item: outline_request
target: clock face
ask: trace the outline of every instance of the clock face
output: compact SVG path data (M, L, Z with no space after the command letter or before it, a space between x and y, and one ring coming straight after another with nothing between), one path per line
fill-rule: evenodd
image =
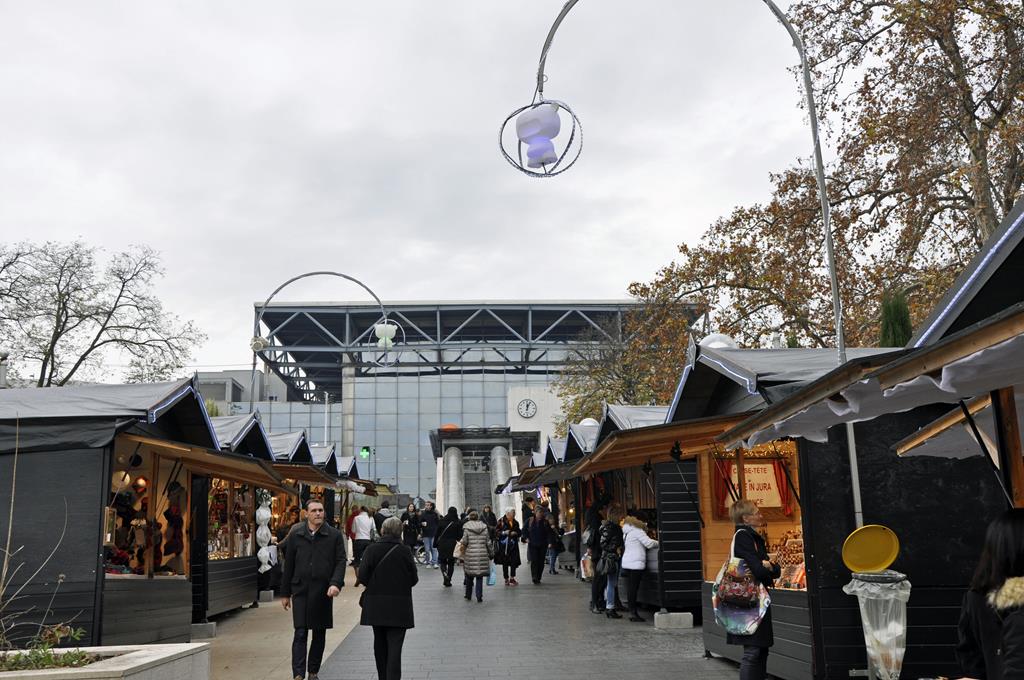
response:
M537 404L531 399L523 399L518 403L517 410L520 416L524 418L532 418L537 412Z

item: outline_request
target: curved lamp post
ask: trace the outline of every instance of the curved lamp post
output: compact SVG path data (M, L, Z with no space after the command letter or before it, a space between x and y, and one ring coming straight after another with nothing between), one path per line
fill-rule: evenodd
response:
M552 159L553 138L559 134L559 126L551 122L551 116L557 117L557 108L542 110L545 104L554 105L565 110L573 117L573 133L579 121L568 106L560 102L544 98L545 70L547 55L557 31L565 17L580 0L568 0L556 18L544 41L538 67L534 102L515 111L502 124L500 140L502 154L511 164L527 174L538 176L551 176L567 170L577 159L582 149L582 143L569 163L560 169L556 168L568 153L573 141L571 136L562 157ZM843 314L834 255L834 245L830 222L830 205L828 200L811 73L803 42L795 28L773 0L761 0L787 31L800 58L807 109L809 114L813 147L817 188L820 203L833 306L838 365L846 364L847 359L843 321ZM847 422L846 429L856 525L863 526L863 517L853 425ZM511 118L516 118L519 136L518 163L505 148L503 134ZM528 144L526 168L522 162L522 144ZM552 173L544 163L534 164L539 160L555 164ZM539 166L544 172L530 171Z
M397 333L400 329L404 338L404 332L398 324L388 318L387 312L381 300L366 284L355 278L343 273L331 271L313 271L296 276L286 281L275 289L260 306L254 323L253 334L250 344L253 354L250 381L249 413L254 412L255 376L258 354L271 346L268 339L260 335L260 326L267 306L280 291L295 281L314 276L333 276L350 281L358 285L371 295L380 308L381 318L374 326L374 333L377 339L376 346L384 352L382 360L372 362L379 366L392 366L396 359L390 357L389 352L394 346Z

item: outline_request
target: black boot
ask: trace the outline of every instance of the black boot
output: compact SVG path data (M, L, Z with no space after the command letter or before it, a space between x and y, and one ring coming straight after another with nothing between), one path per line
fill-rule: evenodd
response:
M621 619L623 617L618 612L614 610L607 610L606 613L607 618L617 619Z

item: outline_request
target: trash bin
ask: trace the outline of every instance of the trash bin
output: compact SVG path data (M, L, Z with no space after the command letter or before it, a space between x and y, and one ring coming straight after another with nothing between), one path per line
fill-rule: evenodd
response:
M844 593L857 596L860 611L871 675L886 680L898 680L901 671L906 645L907 602L910 596L911 585L904 574L890 570L878 572L853 573L851 582L843 588Z

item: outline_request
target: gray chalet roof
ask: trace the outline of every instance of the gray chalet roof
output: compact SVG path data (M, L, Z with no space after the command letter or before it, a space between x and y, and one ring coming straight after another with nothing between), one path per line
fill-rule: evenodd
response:
M327 473L336 477L339 476L339 467L334 443L330 444L311 444L309 447L314 464L324 469Z
M346 457L337 457L337 465L340 477L360 478L359 476L356 457L352 456Z
M569 424L569 434L566 441L566 447L564 457L564 461L575 461L592 452L595 448L600 427L598 423Z
M267 460L274 460L271 444L263 427L258 412L253 413L211 417L211 421L216 432L222 449Z
M559 439L549 438L545 453L545 463L550 464L563 462L565 458L567 443L566 439Z
M219 441L193 379L169 382L129 384L95 384L40 388L21 388L0 390L0 422L11 426L16 420L23 425L38 424L38 435L50 435L52 445L61 440L73 440L75 425L58 425L57 421L118 422L126 427L133 423L153 424L166 421L176 437L184 442L219 449ZM21 441L28 448L43 444Z
M837 350L829 348L746 349L701 347L691 341L688 351L688 361L678 385L673 401L667 412L666 422L670 422L756 410L776 401L830 372L838 366ZM857 360L884 353L893 352L893 348L848 348L847 352L848 360Z
M284 463L313 463L312 453L307 441L305 431L301 430L292 432L268 433L267 437L271 444L275 460Z
M596 444L599 444L612 433L616 431L663 424L665 421L669 406L643 406L606 404L601 422Z
M1024 269L1024 198L1018 202L937 304L924 322L920 324L907 346L916 348L933 344L942 338L979 322L1024 300L1024 289L1020 282L1020 274Z

